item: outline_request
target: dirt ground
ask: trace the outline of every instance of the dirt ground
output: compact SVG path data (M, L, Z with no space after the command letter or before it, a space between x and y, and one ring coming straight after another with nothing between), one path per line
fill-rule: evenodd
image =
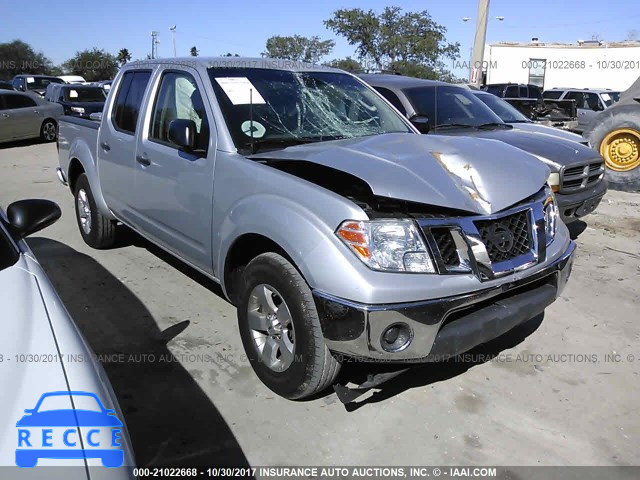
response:
M293 402L277 397L260 383L244 356L237 329L236 312L213 283L133 234L126 234L116 248L99 252L83 244L75 221L72 195L56 180L57 152L54 144L24 143L0 148L0 205L24 198L41 197L57 201L63 210L62 220L28 241L76 322L97 354L126 353L128 361L106 360L104 364L125 415L139 465L247 464L254 465L635 465L640 457L640 195L610 191L596 213L570 227L579 246L572 277L562 297L537 319L476 350L471 362L417 366L345 408L331 391L311 401ZM349 364L343 370L341 382L360 382L370 371L367 366Z

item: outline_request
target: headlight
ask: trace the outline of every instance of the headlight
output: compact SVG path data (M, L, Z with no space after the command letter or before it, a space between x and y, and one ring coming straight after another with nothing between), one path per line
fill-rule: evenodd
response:
M400 272L435 273L434 265L430 255L413 221L409 220L376 220L372 221L344 221L335 233L369 268L374 270Z
M557 205L554 194L552 192L546 199L544 203L545 235L546 233L546 244L549 245L553 241L556 232L559 213Z
M553 192L557 192L559 190L560 178L560 174L556 172L557 173L551 173L548 178L547 183L551 188Z
M85 109L82 107L71 107L71 109L73 112L82 114L85 113Z

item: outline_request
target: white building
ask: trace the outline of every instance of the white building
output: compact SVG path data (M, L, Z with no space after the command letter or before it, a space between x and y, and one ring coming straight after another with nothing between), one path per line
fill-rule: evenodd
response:
M511 43L503 42L489 45L485 50L483 66L485 84L508 83L534 84L549 89L556 87L602 89L606 88L619 91L626 90L640 75L640 42L633 41L625 42L616 42L580 41L575 44L541 43L534 39L532 43Z

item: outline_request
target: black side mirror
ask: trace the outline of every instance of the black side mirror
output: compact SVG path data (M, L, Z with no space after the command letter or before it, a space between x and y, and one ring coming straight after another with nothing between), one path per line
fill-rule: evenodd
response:
M60 207L55 203L51 201L42 199L29 199L14 202L8 206L6 212L11 231L16 241L20 240L55 223L61 216L62 213Z
M409 119L412 124L418 129L420 133L425 134L429 133L430 129L429 117L422 115L414 115Z
M188 151L194 150L195 146L196 123L192 120L181 119L171 120L169 125L168 136L169 141L182 148Z

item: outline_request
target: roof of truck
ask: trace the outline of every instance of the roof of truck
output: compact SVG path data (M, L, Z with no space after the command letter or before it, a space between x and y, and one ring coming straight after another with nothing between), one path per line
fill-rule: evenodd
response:
M295 71L316 71L343 72L342 70L319 64L315 64L298 61L274 58L252 57L191 57L183 57L165 58L141 60L127 63L123 68L129 68L138 66L163 64L210 68L256 68Z

